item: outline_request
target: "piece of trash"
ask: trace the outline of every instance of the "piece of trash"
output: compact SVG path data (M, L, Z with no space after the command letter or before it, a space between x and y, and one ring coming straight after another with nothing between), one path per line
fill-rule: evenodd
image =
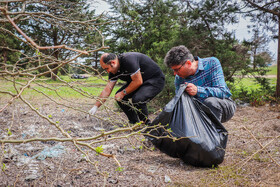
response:
M49 148L51 147L46 147L43 151L33 156L32 158L35 158L39 160L44 160L48 157L50 158L54 157L58 157L59 155L64 153L65 151L64 146L60 145L56 145L56 146Z
M28 154L26 153L24 153L24 156L28 156Z
M156 166L150 166L147 171L153 173L155 173L157 171L158 167Z
M28 175L25 179L25 181L29 182L35 180L39 178L39 176L35 174L30 174L32 175Z
M27 135L23 133L22 136L23 140Z
M115 144L109 144L107 145L102 145L102 147L103 149L114 148L116 147Z
M87 114L85 118L88 120L86 121L95 121L97 119L91 115Z
M101 127L95 127L93 128L97 131L105 131L105 129Z
M170 177L167 175L165 175L165 183L170 183L171 181Z
M110 176L107 180L109 183L116 184L118 183L118 179L114 178L110 178Z
M46 144L53 145L57 143L54 141L41 141L42 144Z
M61 112L64 112L66 110L62 109Z

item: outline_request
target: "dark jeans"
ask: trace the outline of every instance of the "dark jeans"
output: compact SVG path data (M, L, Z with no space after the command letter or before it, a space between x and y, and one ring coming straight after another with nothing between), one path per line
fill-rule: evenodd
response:
M139 120L142 121L146 122L148 119L148 114L147 103L163 90L165 83L165 78L163 77L156 77L158 78L153 78L143 82L143 83L138 89L131 93L125 96L122 100L117 102L120 107L124 112L128 118L130 123L134 124L135 123L139 122ZM121 87L116 93L120 92L121 91L126 88L129 84L128 82L127 84ZM132 99L132 103L129 102L130 97Z
M236 105L234 101L231 98L227 99L222 99L215 97L208 97L202 102L207 106L211 109L211 110L221 122L222 123L226 122L232 118L234 114L236 109Z

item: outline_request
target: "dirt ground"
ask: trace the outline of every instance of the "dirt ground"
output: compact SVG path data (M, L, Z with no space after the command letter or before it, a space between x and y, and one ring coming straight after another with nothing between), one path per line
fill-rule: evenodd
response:
M84 156L72 142L54 141L37 141L18 144L10 143L2 144L1 151L1 157L0 186L53 186L57 187L64 186L280 186L280 106L267 104L261 107L243 107L239 106L235 115L230 121L224 124L229 133L229 137L224 162L217 168L200 168L187 165L179 159L170 157L156 149L154 151L146 142L142 143L143 135L94 144L93 148L102 145L104 153L115 155L121 166L119 170L115 160L99 155L85 147L79 146L89 157L93 164L87 162ZM106 108L98 111L98 115L108 120L94 119L88 120L85 113L42 100L33 100L33 104L40 113L47 116L73 137L77 138L90 137L118 128L121 123L120 116L114 114L108 115ZM59 130L45 119L40 117L25 104L21 102L16 102L0 113L0 135L1 139L25 140L33 138L42 138L52 137L65 138ZM53 155L45 156L41 154L48 149L54 151ZM80 108L89 108L86 102L77 101L81 103ZM0 98L0 106L3 107L6 101ZM109 137L124 135L129 133L117 133ZM151 115L152 119L157 115Z

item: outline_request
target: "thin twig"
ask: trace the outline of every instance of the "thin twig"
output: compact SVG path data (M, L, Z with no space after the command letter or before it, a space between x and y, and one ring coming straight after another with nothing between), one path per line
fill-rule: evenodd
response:
M239 170L248 162L253 158L254 158L255 155L262 151L268 146L273 143L273 142L279 138L280 138L280 136L278 136L276 137L264 146L262 146L262 148L257 151L244 161L243 164L237 169Z
M257 139L248 128L244 126L243 128L249 132L250 134L254 139L261 147L261 148L265 148L264 147ZM271 155L267 150L266 152L274 163L280 167L280 166L277 162Z
M12 98L0 111L0 113L8 106L12 104L14 100L20 97L22 93L26 88L30 86L31 82L33 82L36 78L36 76L34 76L33 79L32 79L29 81L28 82L20 91L17 95Z

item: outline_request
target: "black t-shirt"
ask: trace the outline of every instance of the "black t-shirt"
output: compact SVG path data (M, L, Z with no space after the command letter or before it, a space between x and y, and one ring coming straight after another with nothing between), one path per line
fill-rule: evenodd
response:
M127 82L131 82L132 81L131 76L140 71L142 76L143 82L149 79L154 78L164 77L163 73L159 67L151 58L146 55L136 52L127 52L129 53L124 53L118 56L118 57L120 64L120 68L116 74L109 73L109 80L112 81L116 81L119 79Z

